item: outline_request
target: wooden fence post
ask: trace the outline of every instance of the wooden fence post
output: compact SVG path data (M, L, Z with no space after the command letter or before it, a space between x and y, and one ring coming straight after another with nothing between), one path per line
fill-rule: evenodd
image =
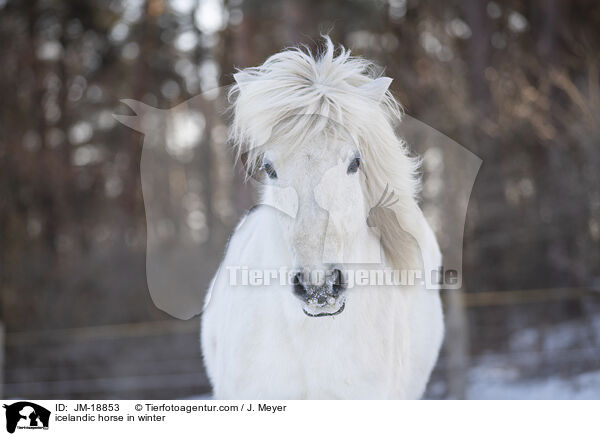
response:
M448 392L450 397L456 399L466 399L467 374L469 362L469 342L468 323L463 290L451 290L447 292L446 321L446 347L448 362L447 378L448 384Z
M4 398L4 363L5 353L4 355L5 349L5 336L4 325L0 319L0 398Z

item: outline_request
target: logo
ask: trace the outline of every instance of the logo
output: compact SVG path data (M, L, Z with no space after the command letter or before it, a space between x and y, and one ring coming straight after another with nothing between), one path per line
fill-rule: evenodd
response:
M3 406L6 410L6 428L9 433L14 433L16 429L48 429L49 421L51 412L45 408L34 403L25 401L21 401L12 404Z

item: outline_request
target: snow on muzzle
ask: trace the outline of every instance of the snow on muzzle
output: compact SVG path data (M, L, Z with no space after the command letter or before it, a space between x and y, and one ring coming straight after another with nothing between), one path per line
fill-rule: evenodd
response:
M331 316L339 314L345 309L345 297L344 292L347 287L342 270L335 268L326 271L306 268L293 276L293 292L302 302L302 308L304 313L308 316L314 317Z

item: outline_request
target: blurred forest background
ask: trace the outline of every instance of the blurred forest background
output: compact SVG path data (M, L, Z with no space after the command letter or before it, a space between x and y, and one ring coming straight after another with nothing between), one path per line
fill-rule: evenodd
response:
M446 346L426 395L430 398L600 398L600 3L593 0L432 1L418 0L272 0L0 0L0 258L1 320L4 327L2 396L44 398L169 398L203 395L210 389L203 371L198 343L198 320L176 321L155 307L148 293L145 270L146 228L139 169L143 135L115 122L112 113L130 114L118 100L129 98L167 109L198 94L231 84L234 68L258 65L274 52L301 42L315 49L321 33L385 67L386 75L395 78L391 88L411 116L444 133L483 159L468 211L464 247L464 289L453 312ZM197 262L203 290L217 266L226 236L253 200L238 173L226 177L234 162L224 143L224 125L207 123L197 142L211 140L208 147L189 146L185 159L198 166L197 195L187 198L188 226L176 227L166 222L160 232L195 243L206 255ZM225 98L216 90L211 98Z

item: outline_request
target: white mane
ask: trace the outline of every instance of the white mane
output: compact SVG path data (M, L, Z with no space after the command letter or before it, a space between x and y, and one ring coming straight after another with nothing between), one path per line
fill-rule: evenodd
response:
M402 108L387 88L392 80L378 76L379 68L368 60L351 56L350 52L341 46L337 52L330 38L326 36L324 50L315 56L306 48L291 48L271 56L263 65L238 71L235 75L236 82L228 93L234 114L229 138L239 154L247 153L247 164L252 168L256 167L261 149L275 135L284 136L291 148L302 138L324 132L325 128L334 132L342 126L352 135L361 152L366 183L363 187L370 206L374 206L388 185L400 199L393 208L403 229L410 230L416 207L416 198L420 184L418 173L420 162L417 158L411 157L404 141L395 134L394 126L401 120ZM397 223L383 221L376 224L382 232L383 247L393 265L407 267L399 256L407 257L407 234L399 231ZM297 117L297 115L318 115L318 117Z

